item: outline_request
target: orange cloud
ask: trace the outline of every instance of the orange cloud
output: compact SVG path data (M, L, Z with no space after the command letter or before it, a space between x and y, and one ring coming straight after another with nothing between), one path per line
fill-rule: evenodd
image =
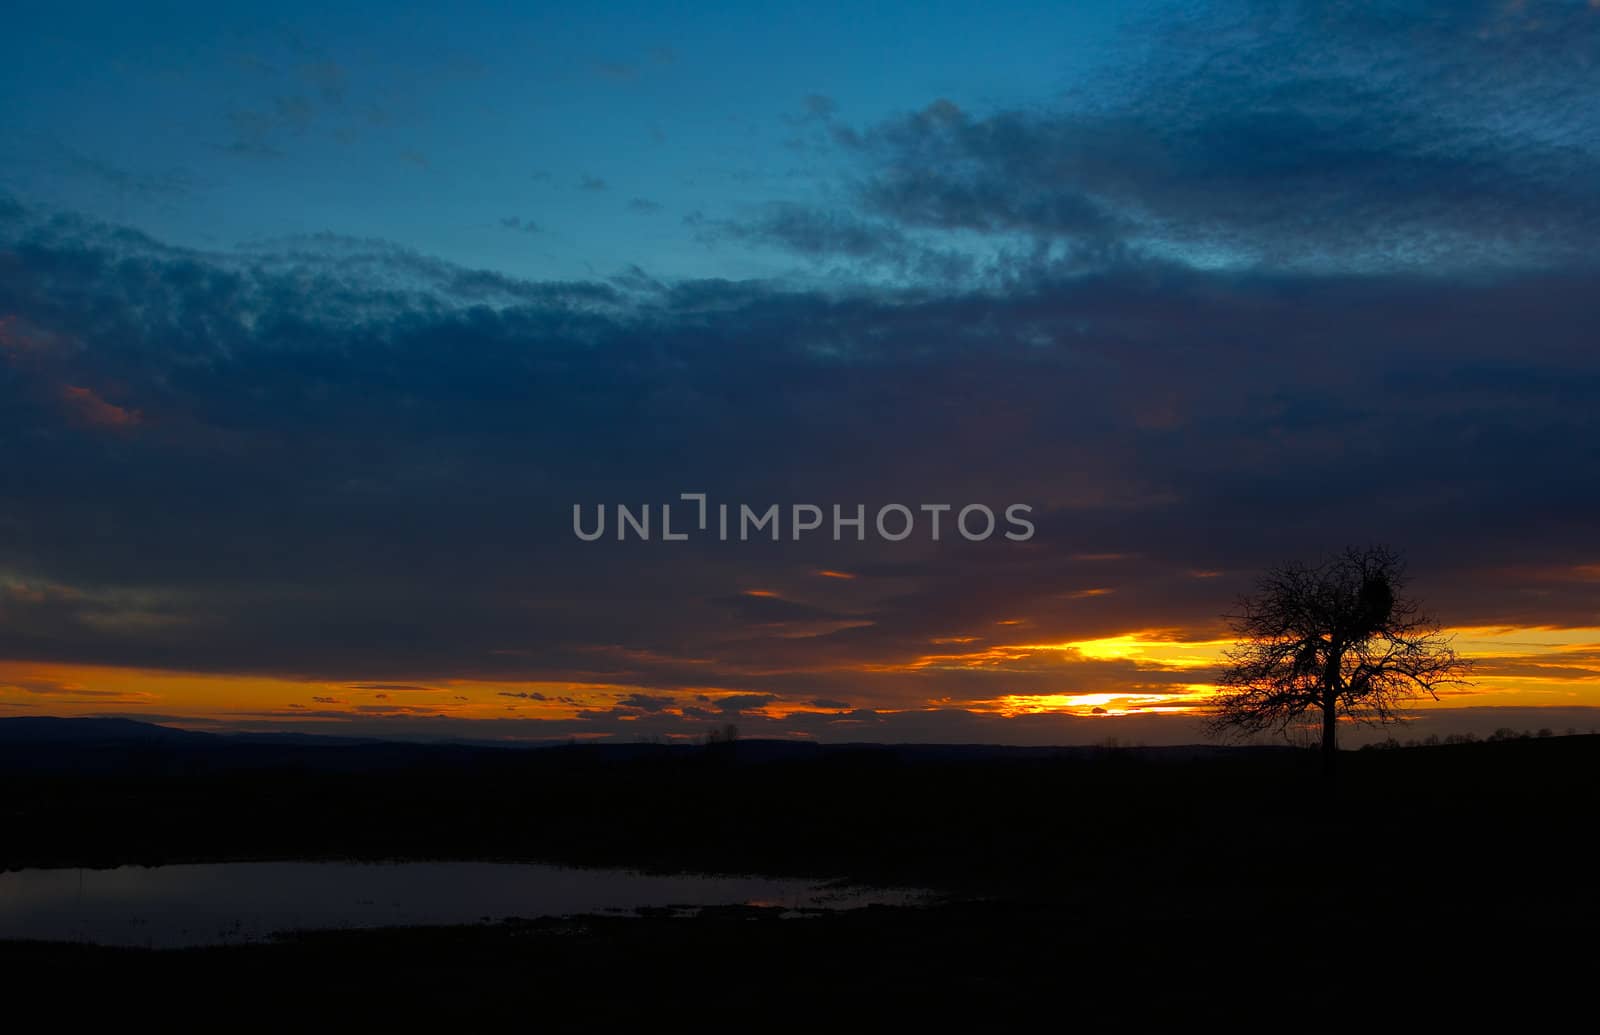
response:
M2 712L69 715L116 714L187 718L200 725L242 728L276 717L322 725L382 716L446 716L453 719L620 721L631 715L693 723L736 713L769 721L816 712L828 714L855 707L882 714L933 708L1002 720L1054 715L1106 717L1200 710L1216 690L1211 682L1227 641L1185 638L1176 630L1152 628L1092 639L1017 638L1008 644L957 636L943 638L943 651L893 660L830 664L823 658L810 670L828 690L789 692L766 676L795 676L801 670L787 665L722 671L735 662L694 659L706 679L662 684L631 664L607 667L612 681L541 678L534 672L521 679L440 678L436 673L377 681L155 670L0 659L0 708ZM1600 628L1455 628L1457 648L1480 663L1473 686L1440 700L1415 701L1417 714L1449 706L1600 706ZM0 603L23 607L41 591L37 585L0 577Z
M141 423L143 419L140 413L108 402L90 388L71 385L65 385L62 390L62 399L78 418L93 426L122 430L129 429Z

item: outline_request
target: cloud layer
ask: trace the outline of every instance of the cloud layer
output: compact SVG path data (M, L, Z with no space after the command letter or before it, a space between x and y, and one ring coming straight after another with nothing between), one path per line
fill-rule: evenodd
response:
M324 234L211 253L173 247L126 228L0 203L0 658L52 663L256 675L348 685L295 703L325 715L455 708L456 689L423 706L398 700L414 681L480 681L497 709L557 706L563 723L782 721L847 725L898 710L988 724L1060 695L1175 702L1211 673L1160 645L1216 641L1227 605L1263 566L1376 539L1404 548L1433 611L1460 628L1600 627L1597 319L1600 170L1585 72L1593 70L1600 13L1583 4L1462 5L1425 17L1351 5L1251 5L1160 24L1137 74L1102 94L986 111L941 99L886 121L854 126L828 97L809 98L800 130L844 162L829 204L782 199L696 225L705 242L780 249L825 271L809 281L659 280L640 270L574 282L536 282L457 266L386 242ZM1031 540L578 541L571 507L676 503L685 491L735 505L1030 504L1038 531ZM1595 653L1579 639L1500 660L1501 677L1546 679L1570 697L1593 683Z

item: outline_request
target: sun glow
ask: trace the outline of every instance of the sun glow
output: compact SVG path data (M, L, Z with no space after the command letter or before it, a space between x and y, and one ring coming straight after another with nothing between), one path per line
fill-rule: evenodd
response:
M1042 715L1109 717L1197 711L1207 705L1229 641L1183 638L1171 630L1147 629L1110 636L1051 642L996 643L976 635L943 635L928 644L935 653L818 665L833 691L820 696L770 691L750 667L728 672L711 652L684 657L613 646L594 648L602 660L567 679L451 678L376 676L365 679L300 678L247 673L210 673L0 660L0 715L124 715L195 724L203 728L247 728L283 722L328 728L350 720L455 719L582 720L584 716L685 721L741 712L751 724L818 712L849 723L848 714L931 707L1007 717ZM1600 627L1477 627L1448 628L1456 649L1475 663L1471 684L1409 703L1417 710L1469 706L1600 706ZM691 683L654 684L638 677L668 664L680 673L689 665L700 676ZM51 590L14 581L0 585L11 600L50 599ZM818 632L806 627L768 629L774 638Z
M1219 664L1223 650L1230 644L1227 640L1185 641L1159 631L1148 630L1111 637L1054 644L1033 645L1017 649L1047 650L1073 652L1092 660L1128 660L1174 668L1207 667Z
M1015 666L1030 660L1130 661L1138 668L1165 669L1198 669L1218 666L1229 640L1184 641L1161 631L1140 631L1112 637L1051 643L1000 644L966 652L926 655L908 662L868 667L870 671L911 671L921 669L978 669ZM978 636L949 636L932 640L934 644L959 646L978 641Z
M1105 716L1136 714L1193 712L1203 707L1208 696L1215 692L1215 687L1208 683L1174 687L1166 692L1108 692L1005 695L991 702L982 702L1001 714L1010 717L1021 715L1054 714Z

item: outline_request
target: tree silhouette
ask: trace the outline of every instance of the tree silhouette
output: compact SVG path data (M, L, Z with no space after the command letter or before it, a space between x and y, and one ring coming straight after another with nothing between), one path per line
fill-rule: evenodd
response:
M1363 723L1386 723L1400 718L1398 710L1406 701L1426 696L1437 700L1440 688L1463 684L1471 663L1457 655L1438 625L1404 594L1404 560L1388 547L1347 548L1343 553L1316 565L1292 563L1270 570L1259 581L1256 594L1242 599L1228 619L1237 641L1225 654L1227 666L1219 680L1221 691L1207 725L1214 735L1251 734L1269 730L1288 731L1308 715L1320 715L1323 770L1331 776L1337 756L1337 721L1340 714Z

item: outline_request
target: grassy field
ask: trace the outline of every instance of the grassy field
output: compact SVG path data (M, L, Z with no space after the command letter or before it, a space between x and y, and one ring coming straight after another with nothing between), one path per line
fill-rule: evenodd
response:
M674 751L395 749L361 759L362 746L95 744L0 751L7 788L4 865L102 865L253 858L488 858L832 877L937 888L959 900L932 909L872 909L791 921L757 909L712 910L696 919L595 917L477 927L307 934L278 944L161 952L17 943L0 946L0 973L121 988L180 987L218 1001L274 990L262 1008L338 1001L349 1007L594 1022L765 1009L805 1026L805 1010L898 1013L965 1009L1015 1019L1043 1003L1104 1028L1189 1018L1342 1017L1376 987L1401 995L1406 1009L1475 1011L1516 1002L1533 1011L1582 993L1595 970L1600 898L1591 843L1600 807L1600 738L1584 736L1348 753L1336 793L1321 784L1315 757L1294 751L998 753L852 749L784 756L757 745Z

